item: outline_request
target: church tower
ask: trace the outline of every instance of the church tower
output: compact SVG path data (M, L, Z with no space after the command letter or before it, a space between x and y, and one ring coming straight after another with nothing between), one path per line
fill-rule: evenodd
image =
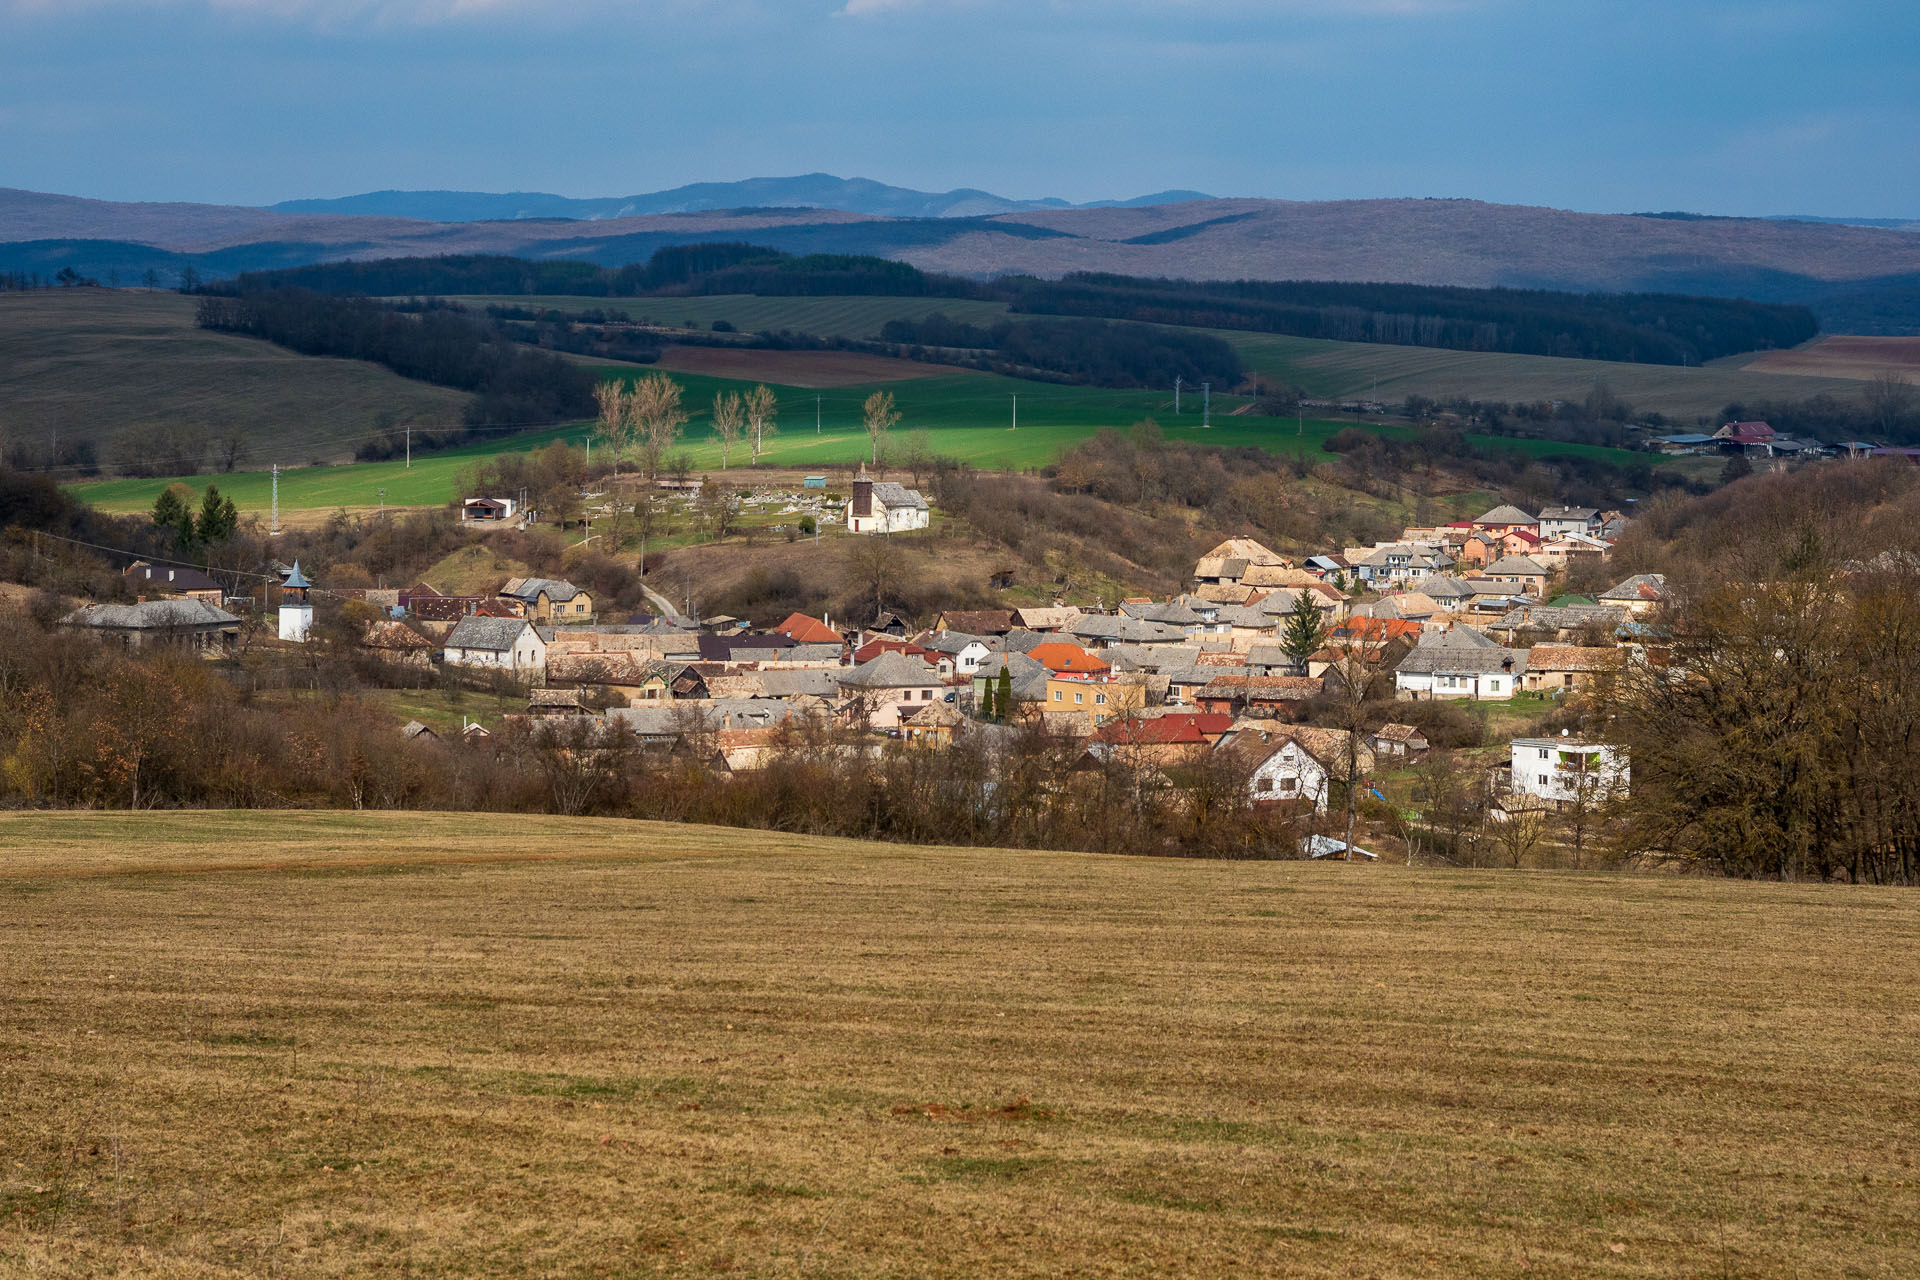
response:
M311 584L302 573L297 560L281 588L281 600L278 613L278 633L281 640L302 643L308 641L313 619L313 609L309 599Z

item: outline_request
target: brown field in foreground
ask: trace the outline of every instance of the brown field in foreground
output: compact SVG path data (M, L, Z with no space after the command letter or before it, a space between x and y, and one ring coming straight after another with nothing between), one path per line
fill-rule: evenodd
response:
M886 846L707 828L486 815L256 813L0 817L0 1275L333 1275L1907 1277L1920 1259L1920 1063L1912 962L1920 900L1903 891L1675 879L1218 863Z
M846 351L779 351L724 347L668 346L655 366L664 370L742 380L761 380L785 386L808 388L831 388L954 375L955 370L898 358Z
M1828 336L1798 348L1765 352L1739 367L1754 372L1869 380L1889 372L1920 382L1920 337Z

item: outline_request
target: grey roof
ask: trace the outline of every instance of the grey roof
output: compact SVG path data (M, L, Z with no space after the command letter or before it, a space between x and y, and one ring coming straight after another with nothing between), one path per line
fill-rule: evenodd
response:
M581 589L566 581L547 578L528 578L518 583L510 583L500 593L529 603L534 603L543 590L553 602L567 602L581 594Z
M289 588L310 588L312 584L301 571L298 560L296 560L282 586Z
M1597 509L1581 507L1554 506L1543 509L1540 514L1540 520L1591 520L1600 513Z
M1176 645L1117 644L1102 650L1100 655L1117 670L1129 671L1138 670L1158 672L1173 668L1193 665L1202 649L1200 644Z
M1134 643L1177 643L1189 638L1183 628L1163 623L1146 621L1122 616L1098 615L1085 615L1068 630L1067 634L1079 638Z
M956 656L972 645L978 644L992 649L987 638L956 631L929 632L914 641L915 645L933 652Z
M1203 621L1202 617L1191 609L1177 602L1159 603L1149 602L1142 604L1122 604L1119 609L1124 616L1144 621L1157 622L1183 627L1198 625Z
M942 683L933 668L918 658L890 650L857 667L838 672L838 683L843 686L868 689L909 688L928 686Z
M194 628L238 623L239 619L233 614L195 598L173 597L128 605L120 604L88 605L62 618L63 624L91 628L133 630L164 630L172 628Z
M1509 555L1501 558L1488 567L1485 572L1491 574L1532 574L1545 575L1549 570L1527 556Z
M1041 701L1045 699L1048 671L1044 665L1021 652L991 658L982 663L974 678L997 681L1004 666L1010 671L1012 695L1016 701Z
M918 491L909 489L895 482L878 481L873 483L872 494L875 503L890 508L912 508L918 510L930 510L929 505Z
M1494 630L1513 631L1526 628L1557 631L1565 629L1575 630L1594 624L1615 628L1626 620L1626 611L1618 606L1587 605L1547 606L1516 607L1488 626Z
M1536 517L1512 505L1500 505L1490 510L1474 520L1472 524L1479 525L1532 524L1537 523Z
M1474 591L1460 578L1441 575L1433 575L1411 584L1410 590L1422 593L1441 603L1472 598Z
M1641 574L1632 576L1601 593L1596 599L1603 601L1614 600L1640 602L1650 598L1659 598L1665 595L1665 574Z
M1282 648L1276 645L1252 645L1247 652L1247 662L1249 667L1262 669L1274 667L1286 667L1291 669L1295 664Z
M1218 611L1218 620L1233 626L1248 628L1267 628L1275 625L1275 616L1256 606L1223 606Z
M445 648L506 652L512 649L529 623L523 619L504 619L469 615L458 622L445 641Z
M1263 674L1243 664L1230 666L1204 666L1192 665L1165 671L1170 683L1203 686L1220 676L1245 676Z
M836 696L841 670L836 668L784 668L776 667L762 669L758 674L768 698L785 698L801 696L814 696L829 698Z
M1456 627L1447 631L1426 633L1402 661L1396 670L1407 674L1466 673L1492 673L1507 670L1524 672L1528 650L1508 649L1472 628Z
M683 702L662 706L613 708L606 713L605 720L626 728L643 737L672 737L678 735L691 714L697 713L704 716L709 726L715 729L735 729L773 727L783 723L796 713L786 702L762 698L749 699L719 699L704 703Z
M1009 653L1024 654L1040 644L1045 643L1054 638L1048 633L1035 631L1017 627L999 639L1000 643L997 648Z

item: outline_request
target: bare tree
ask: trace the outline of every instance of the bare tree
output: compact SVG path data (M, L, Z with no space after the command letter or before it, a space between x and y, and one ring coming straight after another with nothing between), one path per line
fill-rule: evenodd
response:
M893 395L889 392L875 391L865 400L863 408L865 429L871 440L871 465L877 467L883 438L901 420L901 415L896 409Z
M1352 861L1363 735L1370 731L1372 718L1370 704L1376 684L1381 678L1379 659L1383 647L1380 641L1365 634L1356 634L1344 642L1327 673L1326 686L1333 703L1333 722L1347 734L1343 750L1345 768L1345 858Z
M662 458L679 438L688 415L682 404L684 390L680 384L663 374L655 373L643 378L632 388L629 415L635 429L649 480L657 478Z
M1901 424L1913 407L1917 395L1915 386L1899 373L1894 371L1885 371L1873 378L1866 387L1863 398L1873 417L1876 428L1884 435L1892 433Z
M723 471L727 469L731 447L737 444L741 437L743 422L743 408L741 395L731 392L722 392L715 394L712 411L712 426L721 443Z
M756 461L764 450L764 437L774 434L777 429L777 404L775 394L764 384L759 384L746 394L743 407L746 422L751 432L753 441L752 452Z
M1509 810L1505 821L1493 824L1494 842L1509 866L1516 869L1523 866L1527 858L1542 842L1546 831L1547 821L1544 810L1537 808Z
M599 412L593 431L604 443L613 462L616 476L620 454L630 443L632 399L625 383L611 380L598 383L594 390Z

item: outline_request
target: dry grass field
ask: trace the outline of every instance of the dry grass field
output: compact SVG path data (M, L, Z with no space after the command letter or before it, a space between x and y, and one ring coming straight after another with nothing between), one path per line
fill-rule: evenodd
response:
M299 465L314 459L344 460L386 423L436 427L456 426L469 399L464 393L404 378L369 362L304 356L256 339L201 330L193 324L197 299L171 293L75 289L0 293L0 428L10 440L91 439L109 461L113 436L127 427L174 425L203 428L211 435L238 429L249 443L242 466Z
M1794 349L1766 352L1745 361L1740 367L1747 371L1821 377L1869 380L1889 373L1912 381L1920 379L1920 337L1828 336Z
M1910 1277L1920 1265L1920 1009L1911 978L1920 899L1900 891L1627 877L1444 872L1336 865L1228 864L874 845L705 828L491 816L263 813L0 817L0 1274L12 1276L807 1276Z
M766 380L785 386L805 388L834 388L954 376L954 370L899 358L844 351L767 351L736 348L679 346L666 347L655 367L668 371L742 380Z

